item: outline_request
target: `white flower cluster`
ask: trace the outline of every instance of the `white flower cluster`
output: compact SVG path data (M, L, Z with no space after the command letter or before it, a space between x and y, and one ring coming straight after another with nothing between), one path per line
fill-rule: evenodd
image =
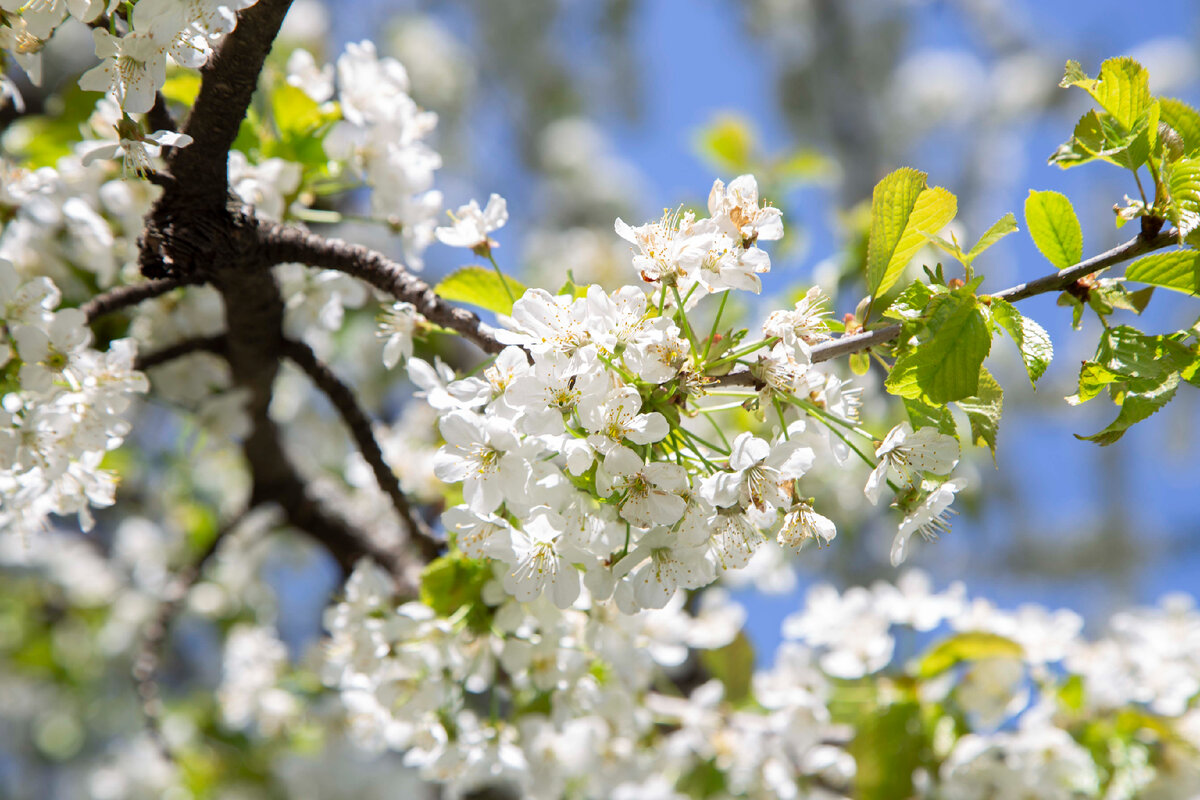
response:
M10 262L0 259L0 508L0 530L26 532L43 526L49 514L77 514L85 531L93 524L88 506L109 506L114 500L115 476L99 467L104 454L120 445L130 426L123 416L133 395L148 390L146 378L133 369L136 348L132 339L115 340L104 352L91 348L92 336L79 309L57 309L62 295L47 277L24 281Z
M624 611L663 607L679 589L699 589L727 571L743 568L769 537L792 550L833 539L835 528L796 484L826 454L842 464L850 451L831 427L856 429L856 392L811 365L811 346L828 336L822 296L812 290L791 310L771 313L760 340L730 354L713 352L716 336L698 340L687 309L702 297L739 288L757 293L770 259L755 243L783 235L777 208L759 206L756 179L746 174L726 185L717 180L709 197L710 218L668 214L663 221L634 229L617 220L617 231L639 247L632 261L652 291L629 285L610 293L595 285L576 295L555 295L533 288L517 301L496 337L507 346L481 376L456 380L452 370L410 358L419 316L409 304L395 304L381 325L386 366L406 357L410 376L438 414L444 445L433 465L441 480L462 484L463 501L442 518L451 542L470 558L490 558L505 565L505 589L527 601L546 591L561 609L573 605L585 585L593 602L613 597ZM914 486L913 509L897 537L895 560L900 561L913 531L933 535L948 526L943 517L959 483L941 483L927 496L921 486L925 473L947 474L957 461L958 445L950 436L903 425L879 447L880 464L867 489L874 500L889 473L902 473ZM728 440L712 410L695 403L716 391L708 372L732 361L758 386L735 394L764 413L768 427L761 436L747 430ZM722 445L704 439L692 422L712 422ZM486 232L474 231L463 247L486 242Z
M424 141L437 126L437 114L421 109L409 95L409 78L403 66L393 58L380 58L372 41L348 44L336 65L336 93L342 116L324 140L329 157L350 163L371 189L371 212L400 232L408 265L420 270L424 250L432 243L442 205L442 192L433 189L435 171L441 166L441 156ZM317 102L328 101L335 93L332 68L318 69L312 56L304 50L295 50L288 62L289 82L300 87Z
M694 681L695 651L721 648L734 641L745 614L719 590L706 591L692 617L676 601L661 611L620 614L611 602L585 604L561 614L544 598L519 604L502 592L503 574L485 584L476 603L444 618L422 603L395 604L386 573L364 561L346 584L345 599L327 612L325 683L340 690L356 741L372 749L395 749L426 778L458 792L504 783L528 797L683 797L688 779L702 769L733 797L851 796L860 767L852 753L853 715L914 714L930 721L933 758L907 764L917 797L1083 798L1099 796L1102 767L1078 737L1112 733L1106 712L1167 708L1147 723L1158 726L1161 759L1120 776L1130 792L1113 796L1191 797L1200 787L1200 771L1188 766L1200 739L1200 714L1175 698L1195 697L1200 668L1200 613L1180 600L1168 599L1161 609L1118 615L1109 638L1086 642L1078 615L1030 605L1006 612L983 600L968 600L961 583L937 593L923 574L908 572L896 583L838 591L828 585L811 588L804 608L787 619L773 668L755 670L745 698L727 696L741 678L732 671L681 694L661 692L672 681ZM1143 683L1138 695L1113 696L1107 686L1074 669L1108 650L1146 669L1160 669L1186 688ZM935 631L943 636L907 664L896 659L896 639L929 641ZM1059 700L1082 674L1082 711ZM841 722L834 722L833 704L842 703ZM1128 633L1136 618L1137 641Z

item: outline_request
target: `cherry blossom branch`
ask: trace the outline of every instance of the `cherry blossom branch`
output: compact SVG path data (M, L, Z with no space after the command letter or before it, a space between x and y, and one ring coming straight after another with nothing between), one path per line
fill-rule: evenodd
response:
M144 283L117 287L93 298L81 307L89 323L102 316L159 296L180 287L203 283L201 279L194 277L175 277L148 281Z
M148 370L187 355L199 352L207 352L217 354L223 354L227 347L227 342L224 334L205 337L198 337L184 340L175 344L144 355L139 355L135 361L134 369L141 371Z
M131 674L149 733L165 759L173 763L173 755L161 729L162 701L156 674L161 663L163 646L172 623L176 617L184 600L227 535L243 521L250 509L245 509L219 528L203 552L189 565L177 573L165 588L155 615L144 627L140 644L133 659Z
M201 68L201 86L183 131L194 139L190 145L174 150L170 158L170 171L189 195L211 208L224 206L227 196L227 157L257 86L260 72L292 0L261 0L238 14L237 26L224 40L205 66Z
M450 304L436 294L430 286L413 275L401 264L378 252L362 246L324 237L296 227L263 222L258 230L263 256L271 264L295 262L339 271L358 278L402 301L409 302L428 320L445 328L454 330L486 352L492 354L500 352L504 346L495 336L494 329L469 311Z
M425 561L431 561L438 556L441 546L425 522L410 504L403 492L396 475L386 462L381 449L373 433L370 419L360 405L352 389L340 380L315 354L307 344L294 340L285 340L283 354L297 365L329 399L343 419L364 458L371 467L380 488L389 496L395 509L407 526L410 538L416 545Z
M1140 235L1110 250L1061 270L990 295L1013 303L1043 293L1063 290L1090 274L1149 252L1178 244L1179 238L1175 232L1161 232L1151 236ZM893 324L878 329L848 336L814 346L812 350L812 359L814 363L828 360L860 351L888 342L898 337L903 327L899 324Z

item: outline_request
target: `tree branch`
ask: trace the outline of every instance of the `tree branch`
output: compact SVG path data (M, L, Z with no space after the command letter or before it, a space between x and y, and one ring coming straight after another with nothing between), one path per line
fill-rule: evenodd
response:
M425 522L409 503L393 470L388 466L373 432L370 420L350 388L344 383L320 360L306 343L289 339L284 342L283 355L291 360L305 372L313 382L329 399L343 419L364 458L371 467L379 486L390 498L395 509L408 528L409 537L417 546L424 561L430 562L440 554L441 546Z
M117 287L93 298L80 308L85 314L89 323L104 315L161 295L180 287L203 283L201 279L194 277L187 278L172 278L153 280L140 284Z
M492 354L500 352L505 346L495 338L494 329L470 311L451 305L437 295L429 285L414 276L401 264L369 248L336 239L329 239L294 226L262 222L259 229L259 239L264 258L272 265L295 262L340 271L358 278L402 301L411 303L425 318L438 325L454 330L486 352Z
M990 295L1011 302L1016 302L1036 295L1065 289L1087 275L1146 253L1179 243L1177 234L1172 232L1161 232L1151 237L1138 236L1108 251L1054 273L1043 276L1032 281L1014 286ZM812 349L812 359L814 363L828 360L883 344L898 337L902 328L900 324L892 324L875 330L843 337L839 339L817 345Z
M190 145L175 150L170 158L170 170L186 193L211 208L224 207L227 195L227 156L251 101L264 61L293 0L260 0L238 15L237 25L201 70L201 86L183 131L194 139Z
M144 371L196 352L207 352L217 354L223 354L228 346L224 333L214 336L192 338L144 355L139 355L135 361L134 369Z

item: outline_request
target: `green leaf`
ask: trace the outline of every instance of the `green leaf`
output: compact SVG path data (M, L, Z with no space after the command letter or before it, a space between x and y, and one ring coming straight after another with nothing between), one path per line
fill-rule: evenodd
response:
M1120 57L1106 60L1102 65L1099 76L1094 79L1088 78L1076 62L1068 62L1064 78L1060 86L1077 86L1086 90L1106 112L1112 115L1128 132L1151 104L1147 70L1131 57Z
M470 608L467 614L468 624L476 631L486 630L490 623L490 613L482 598L484 586L492 579L492 569L486 561L470 559L460 553L450 553L434 559L422 571L419 593L420 601L430 607L442 617L451 617L465 606Z
M987 446L995 457L997 434L1003 406L1003 390L988 370L982 369L979 376L979 388L976 396L957 401L958 406L966 413L970 424L972 439L974 444Z
M755 132L750 122L743 117L726 113L718 117L700 132L698 140L698 148L701 156L707 159L720 169L732 172L744 172L750 168L756 140Z
M178 70L169 76L160 91L166 99L188 107L193 105L198 95L201 83L201 76L194 71Z
M282 84L273 89L270 96L272 114L277 130L283 138L307 134L326 122L318 103L310 98L303 90L288 84Z
M1181 236L1185 236L1200 227L1200 158L1192 157L1184 157L1163 166L1169 195L1168 218L1179 231Z
M1040 324L1024 316L1010 303L999 298L993 298L991 305L993 319L1015 342L1020 352L1032 386L1044 374L1053 357L1053 348L1049 335Z
M890 800L914 796L913 775L916 769L930 760L931 748L928 735L922 724L920 703L912 701L901 701L861 715L854 721L855 734L847 749L855 760L856 767L854 796L860 800Z
M930 234L935 234L951 221L957 213L957 198L949 191L941 187L929 187L920 193L909 217L904 232L889 261L879 292L884 293L894 285L909 262L926 243Z
M1103 446L1117 441L1130 426L1152 415L1173 398L1181 379L1191 380L1200 355L1195 345L1185 344L1186 332L1170 336L1150 336L1127 326L1117 326L1103 331L1094 361L1085 362L1081 370L1078 393L1066 399L1073 404L1085 402L1107 387L1120 409L1117 418L1103 430L1091 436L1077 438L1096 442Z
M866 375L870 369L870 356L864 352L859 352L851 355L848 360L850 369L852 373L859 376Z
M1200 113L1184 102L1170 98L1159 98L1160 110L1160 119L1178 133L1183 140L1184 150L1184 155L1196 155L1200 150Z
M988 229L966 255L969 260L973 260L983 252L1005 236L1018 230L1017 222L1014 214L1010 212L1004 215Z
M1060 193L1052 191L1031 191L1025 202L1025 221L1034 242L1043 255L1057 268L1064 269L1082 260L1082 233L1079 221L1068 198Z
M874 187L871 211L871 226L867 259L867 280L869 292L873 297L885 293L896 283L903 269L926 241L925 233L935 233L952 220L957 210L957 201L953 194L940 187L926 188L926 174L910 168L901 168L888 175Z
M919 398L904 398L903 402L910 421L914 430L926 427L934 427L940 432L958 439L958 432L953 416L948 407L944 405L936 406L925 402Z
M714 650L701 650L700 655L700 662L708 673L721 681L725 688L725 700L736 705L750 698L755 662L755 654L752 644L744 632L739 632L736 638L729 644Z
M480 266L469 266L460 269L443 279L435 288L435 292L444 299L474 305L501 314L511 314L513 304L494 270ZM505 276L505 282L508 286L513 298L519 298L525 293L526 287L515 279Z
M1127 392L1123 398L1118 417L1103 430L1090 436L1081 436L1076 433L1076 438L1097 443L1103 447L1118 441L1130 426L1151 416L1173 399L1180 379L1179 373L1172 373L1160 384L1147 392Z
M917 344L898 358L885 385L891 393L908 398L920 397L936 406L978 394L981 364L989 352L991 339L986 322L975 295L959 289L954 292L937 296L930 304L925 325L917 334Z
M1127 280L1145 283L1190 294L1200 294L1200 251L1186 249L1148 255L1135 261L1127 270L1125 276Z
M919 318L934 294L930 286L917 280L911 284L900 293L883 313L883 316L900 320L914 320Z
M1024 651L1019 643L998 634L982 632L966 632L954 635L936 645L925 654L918 667L918 677L925 680L934 677L963 662L1005 657L1022 658Z

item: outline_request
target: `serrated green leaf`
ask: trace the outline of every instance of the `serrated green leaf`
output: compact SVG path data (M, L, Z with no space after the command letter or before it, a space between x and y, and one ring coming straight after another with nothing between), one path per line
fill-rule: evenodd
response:
M1185 344L1186 332L1170 336L1149 336L1128 326L1117 326L1106 330L1102 333L1095 360L1086 362L1081 369L1079 391L1067 400L1074 404L1085 402L1107 387L1121 408L1116 420L1097 434L1078 438L1096 442L1103 446L1117 441L1130 426L1150 416L1172 399L1181 379L1188 379L1200 356L1196 346Z
M908 398L920 397L932 404L937 405L977 395L981 366L989 351L991 339L986 321L974 295L960 291L936 296L930 303L926 322L917 335L917 345L897 359L885 385L891 393Z
M875 186L871 210L871 230L868 244L867 279L869 293L874 296L886 293L895 283L910 260L925 243L927 234L935 234L953 218L957 210L957 201L953 194L941 187L926 187L926 174L910 168L902 168L888 175Z
M734 640L723 647L713 650L701 650L700 655L701 663L709 674L721 681L725 688L725 700L734 704L740 703L750 697L755 664L755 654L752 644L744 632L739 632Z
M1071 59L1066 62L1064 70L1064 76L1059 83L1059 88L1068 88L1084 81L1091 80L1083 70L1081 65L1078 61Z
M940 432L958 439L957 427L950 409L946 405L937 406L929 404L918 398L904 398L903 402L910 421L914 430L926 427L934 427Z
M983 252L1005 236L1018 230L1017 220L1012 212L1006 214L989 227L974 246L967 252L967 258L972 261Z
M1079 86L1092 95L1096 102L1127 130L1132 130L1135 124L1151 103L1147 70L1130 57L1117 57L1103 62L1098 78L1090 79L1074 61L1069 63L1061 86Z
M1070 405L1079 405L1092 399L1108 386L1123 381L1124 376L1113 372L1093 361L1086 361L1082 365L1078 383L1078 389L1076 394L1065 398Z
M511 314L513 304L500 281L499 277L493 270L480 266L469 266L460 269L443 279L435 288L435 292L444 299L474 305L501 314ZM515 279L505 276L505 280L513 298L519 298L526 292L526 287Z
M1092 441L1102 446L1110 445L1120 439L1129 427L1151 416L1173 399L1180 379L1179 373L1172 373L1160 384L1149 391L1141 392L1128 392L1124 394L1118 417L1103 430L1090 436L1075 435L1081 440Z
M894 285L909 262L925 244L929 234L934 234L955 218L957 210L957 198L949 191L941 187L931 187L923 190L919 195L908 218L904 231L889 261L880 286L874 294L885 293Z
M1165 178L1169 194L1168 218L1184 237L1200 227L1200 158L1184 157L1164 166Z
M979 386L977 396L956 401L958 405L967 415L970 426L973 443L977 445L986 445L995 457L997 437L1003 404L1003 390L988 370L982 369L979 376Z
M718 117L701 131L698 138L698 148L701 156L709 160L721 170L731 172L744 172L750 169L756 138L752 124L743 117L726 113Z
M917 170L905 167L890 173L877 183L873 190L871 209L871 221L867 259L867 280L869 293L873 296L887 289L881 289L893 255L903 235L910 216L918 198L926 186L927 175Z
M926 679L934 677L963 662L995 658L1022 658L1024 651L1020 644L1006 637L986 632L966 632L957 634L939 643L926 653L920 662L917 673L919 678Z
M1152 254L1139 259L1129 266L1125 276L1126 280L1149 284L1190 294L1200 293L1200 251L1192 250L1178 250L1169 252Z
M884 317L902 320L914 320L918 318L926 307L934 293L929 285L916 281L911 284L900 293L883 313Z
M1183 140L1184 148L1183 154L1188 156L1195 155L1200 151L1200 112L1183 102L1172 98L1159 98L1160 110L1160 119L1176 131Z
M1032 386L1044 374L1053 357L1053 347L1049 335L1041 325L1023 315L1010 303L999 298L993 298L991 308L993 319L1011 337L1018 347Z
M1027 227L1037 247L1048 260L1059 269L1064 269L1080 261L1082 257L1082 233L1079 221L1068 198L1060 193L1052 191L1031 191L1025 202L1025 219Z

